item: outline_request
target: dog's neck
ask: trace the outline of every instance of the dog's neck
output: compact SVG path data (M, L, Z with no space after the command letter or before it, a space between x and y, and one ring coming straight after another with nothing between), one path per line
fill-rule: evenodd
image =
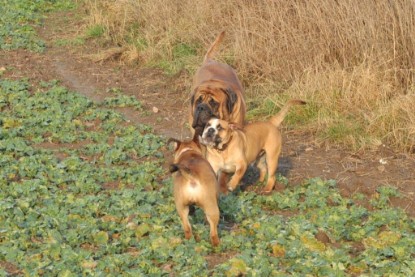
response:
M216 151L221 152L225 151L229 145L233 138L233 132L230 136L229 140L226 143L222 144L220 149L217 147L214 148Z

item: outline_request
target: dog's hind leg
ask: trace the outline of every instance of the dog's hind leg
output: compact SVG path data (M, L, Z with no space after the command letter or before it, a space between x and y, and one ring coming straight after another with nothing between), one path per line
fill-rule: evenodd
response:
M184 230L185 236L186 239L190 239L192 235L192 231L190 223L188 218L189 210L189 206L176 205L177 211L181 219L182 225Z
M217 206L213 205L208 208L206 206L205 214L206 212L206 217L210 225L210 236L212 245L215 246L219 245L219 240L217 228L219 221L219 209Z
M258 168L260 173L259 177L259 181L262 182L265 180L265 176L267 172L267 168L266 159L265 153L264 155L262 155L258 158L257 165Z
M266 150L266 160L268 172L268 178L267 183L264 189L263 188L263 193L270 193L273 189L274 188L276 179L275 174L277 170L279 157L281 151L281 147L276 148L278 149Z

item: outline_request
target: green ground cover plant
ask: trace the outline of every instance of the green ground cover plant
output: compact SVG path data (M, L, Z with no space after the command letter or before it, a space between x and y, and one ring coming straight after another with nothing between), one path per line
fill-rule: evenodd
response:
M390 197L401 197L395 188L384 186L378 189L377 197L371 199L372 210L360 205L363 195L358 193L349 199L341 195L334 180L306 179L300 184L289 184L281 176L279 181L285 183L285 190L266 196L241 191L220 197L221 220L219 228L220 246L212 249L209 239L209 230L202 211L197 209L191 220L195 237L188 241L184 240L182 228L174 206L171 177L162 170L164 141L147 126L128 123L114 108L128 106L143 109L138 99L120 96L118 88L110 89L114 96L98 104L60 85L58 81L15 80L2 78L0 82L0 276L14 275L73 276L93 275L104 276L158 276L170 274L184 276L288 276L293 275L330 276L412 276L415 271L415 221L399 209L390 206ZM38 1L13 0L0 7L2 13L0 29L3 49L25 48L39 52L44 45L27 24L40 23L42 12L58 7L70 7L71 1ZM192 56L193 50L184 47L178 49L178 56ZM208 262L222 256L214 265Z
M381 187L378 192L379 197L372 200L373 210L369 210L358 204L360 195L350 199L341 196L334 181L311 179L295 186L286 183L286 190L264 197L253 192L240 192L220 197L221 222L219 228L221 243L218 248L212 248L209 242L209 231L202 211L197 209L191 219L196 239L184 240L181 226L173 203L171 178L161 169L163 140L152 133L150 127L128 125L121 115L53 82L36 84L23 80L3 79L0 83L0 262L16 266L21 274L77 276L83 274L110 275L126 274L135 275L165 274L231 276L242 274L255 276L304 274L331 276L344 276L358 274L408 276L415 271L415 222L402 211L389 206L389 197L400 197L395 188ZM208 269L207 258L227 252L231 257ZM316 235L322 231L330 240L322 241ZM358 243L364 248L355 249ZM7 273L3 267L0 272ZM79 146L70 147L71 143Z
M44 13L49 11L61 9L68 9L74 7L74 2L66 0L38 0L34 1L30 0L8 0L0 5L0 49L5 50L17 49L22 48L37 52L42 52L45 47L45 42L39 38L34 28L36 26L41 24L44 17Z

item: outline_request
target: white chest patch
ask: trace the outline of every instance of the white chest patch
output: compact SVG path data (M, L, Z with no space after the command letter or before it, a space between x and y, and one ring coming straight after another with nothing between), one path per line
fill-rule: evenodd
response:
M213 151L208 153L207 158L209 162L217 175L219 171L222 171L230 173L231 173L235 172L236 168L236 164L232 161L228 161L224 159L221 155L216 152Z
M230 173L232 173L236 171L236 168L235 164L225 163L224 162L222 169L224 171Z

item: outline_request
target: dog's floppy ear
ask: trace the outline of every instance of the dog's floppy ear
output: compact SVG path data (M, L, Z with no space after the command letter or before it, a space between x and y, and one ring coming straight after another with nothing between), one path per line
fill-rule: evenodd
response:
M169 167L169 172L172 173L173 173L179 170L179 166L178 168L177 164L171 164Z
M236 93L230 88L228 88L224 90L224 91L227 96L227 103L226 103L229 113L232 113L233 109L238 97Z
M236 123L229 123L228 125L229 129L233 130L231 131L236 130L242 130L243 128L240 124Z
M191 104L191 106L193 106L195 99L195 93L193 93L190 100Z
M182 142L178 140L173 138L169 138L167 142L167 146L168 146L172 143L174 143L174 151L176 151L179 147L181 143Z

